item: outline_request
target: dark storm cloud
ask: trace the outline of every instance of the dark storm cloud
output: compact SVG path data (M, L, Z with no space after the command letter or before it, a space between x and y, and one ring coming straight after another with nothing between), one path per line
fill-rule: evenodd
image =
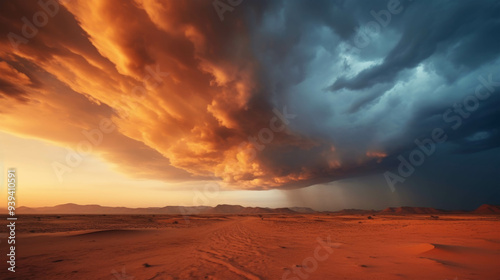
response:
M495 39L495 35L500 28L499 16L500 18L500 4L495 1L487 1L480 3L469 1L443 1L439 2L431 1L419 1L408 7L404 15L405 19L399 31L403 34L395 47L391 49L388 55L384 57L381 64L364 70L351 79L340 78L331 86L331 90L346 88L356 90L368 88L379 83L394 83L398 73L405 69L410 69L434 55L445 53L452 64L456 67L464 66L473 69L488 61L497 57L500 44L500 40Z
M305 2L284 1L279 4L275 2L259 14L249 13L254 52L261 63L266 66L260 75L271 101L277 106L285 104L300 116L291 125L298 132L334 145L336 149L335 156L343 165L337 174L328 168L316 170L325 181L394 169L398 164L397 155L406 155L416 147L414 141L428 137L434 128L444 128L448 137L444 154L439 153L426 161L444 161L450 154L477 153L483 151L493 151L499 146L498 135L500 112L498 104L500 87L488 98L479 102L479 107L466 118L462 118L462 125L456 130L450 127L456 122L446 122L442 115L456 104L461 104L467 96L473 95L477 86L482 85L477 77L493 75L493 81L500 81L499 60L500 39L496 35L500 29L500 4L495 1L412 1L401 1L402 13L393 14L387 26L380 26L380 34L370 34L370 44L353 52L356 39L370 21L376 21L372 14L386 9L389 2L315 1L312 6ZM388 157L364 161L359 159L369 151L385 153ZM296 164L312 162L310 157L321 154L316 151L307 157L297 156ZM343 17L335 17L333 11L341 11ZM464 165L475 164L462 159ZM433 180L434 174L430 174L427 180ZM483 181L495 182L495 177ZM426 176L422 170L417 176ZM331 15L325 20L324 14Z

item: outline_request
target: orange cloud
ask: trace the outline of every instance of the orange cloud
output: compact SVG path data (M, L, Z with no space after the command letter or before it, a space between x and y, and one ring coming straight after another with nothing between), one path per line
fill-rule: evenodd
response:
M103 136L103 142L93 147L92 152L113 163L121 170L133 176L167 180L219 179L234 187L256 189L302 186L331 180L344 174L342 159L331 144L319 142L296 134L288 129L273 132L272 128L285 122L273 110L274 106L259 86L259 70L251 51L244 24L236 18L234 24L221 24L216 14L205 12L213 9L210 2L160 1L60 1L58 12L46 26L40 28L38 35L14 49L5 35L9 32L21 32L23 15L31 15L40 8L32 2L1 2L5 16L2 20L0 47L1 96L3 125L2 130L15 134L41 139L72 148L86 138L84 131L93 131L104 118L112 120L117 129ZM381 157L385 154L369 152L367 157Z

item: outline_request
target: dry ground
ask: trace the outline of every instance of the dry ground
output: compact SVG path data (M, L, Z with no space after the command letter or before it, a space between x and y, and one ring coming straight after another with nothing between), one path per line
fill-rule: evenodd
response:
M365 215L339 215L314 214L308 215L266 215L262 218L258 216L216 215L192 216L185 220L182 216L152 215L59 215L20 215L16 227L16 273L7 272L5 230L0 244L1 254L0 279L86 279L126 280L155 279L295 279L439 279L443 280L482 279L500 279L500 216L442 215L436 220L427 215L385 216L377 215L370 219ZM5 216L1 216L2 228L6 228Z

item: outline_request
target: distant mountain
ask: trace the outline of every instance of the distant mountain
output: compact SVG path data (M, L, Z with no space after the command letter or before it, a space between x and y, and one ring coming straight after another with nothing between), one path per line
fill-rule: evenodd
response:
M187 215L196 214L271 214L275 213L290 214L298 213L288 208L278 208L274 209L270 208L252 207L245 207L238 205L228 205L222 204L215 207L207 206L172 206L160 207L138 208L116 207L111 207L96 205L80 205L71 203L48 207L39 207L35 208L25 207L19 207L16 212L19 214L123 214L171 214L180 215L185 214Z
M157 214L195 214L204 213L213 208L209 206L165 206L167 207L159 208L161 212L157 212ZM137 208L140 209L152 209L154 210L156 208ZM156 214L154 213L149 213L152 214Z
M474 209L473 213L478 214L500 214L500 206L496 205L493 205L483 204L475 210Z
M233 205L221 204L214 207L210 206L174 206L156 207L140 208L112 207L96 205L81 205L69 203L48 207L40 207L34 208L21 206L16 209L16 214L114 214L118 215L137 214L145 215L150 214L194 215L199 214L224 214L228 215L235 214L245 215L268 214L295 214L322 213L306 207L275 208L253 207L244 207L240 205ZM335 212L323 212L345 215L354 215L393 214L397 215L412 214L422 214L426 215L445 214L464 214L468 213L473 214L500 214L500 206L484 204L475 210L470 212L462 211L447 211L433 208L423 207L389 207L381 211L376 210L346 209ZM0 209L0 213L6 213L7 209Z
M240 214L243 210L245 207L238 205L231 205L221 204L223 205L218 205L215 207L207 210L206 213L211 214Z
M99 214L103 213L116 214L128 213L132 214L135 209L128 208L122 207L108 207L97 205L81 205L70 203L66 204L63 204L50 207L37 207L39 208L21 207L17 208L17 213L22 214L32 213L35 214Z
M273 208L273 213L280 214L295 214L299 212L294 211L289 208L275 208L274 210Z
M375 210L371 210L355 209L345 209L335 212L336 213L346 215L365 214L363 215L369 214L373 214L379 212Z
M211 209L209 209L204 213L209 214L264 214L279 213L283 213L292 214L296 212L288 208L278 208L272 209L274 208L251 207L245 207L238 205L229 205L224 204L218 205Z
M307 214L316 213L318 212L310 208L306 207L291 207L289 208L288 209L298 213L302 213Z
M445 212L447 211L438 209L426 207L410 207L405 206L401 207L389 207L379 212L379 213L384 214L438 214L447 213Z

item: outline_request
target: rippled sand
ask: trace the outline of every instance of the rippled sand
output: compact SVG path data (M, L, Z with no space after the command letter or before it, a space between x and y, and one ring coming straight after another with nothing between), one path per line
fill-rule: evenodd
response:
M0 274L0 279L157 279L385 279L500 279L500 219L498 215L483 216L473 215L442 215L436 220L427 215L376 215L370 219L365 215L277 215L259 216L217 215L194 216L190 217L159 215L114 215L56 216L30 215L20 216L17 225L17 253L16 273L7 272L5 264ZM0 245L3 252L8 252L4 236Z

